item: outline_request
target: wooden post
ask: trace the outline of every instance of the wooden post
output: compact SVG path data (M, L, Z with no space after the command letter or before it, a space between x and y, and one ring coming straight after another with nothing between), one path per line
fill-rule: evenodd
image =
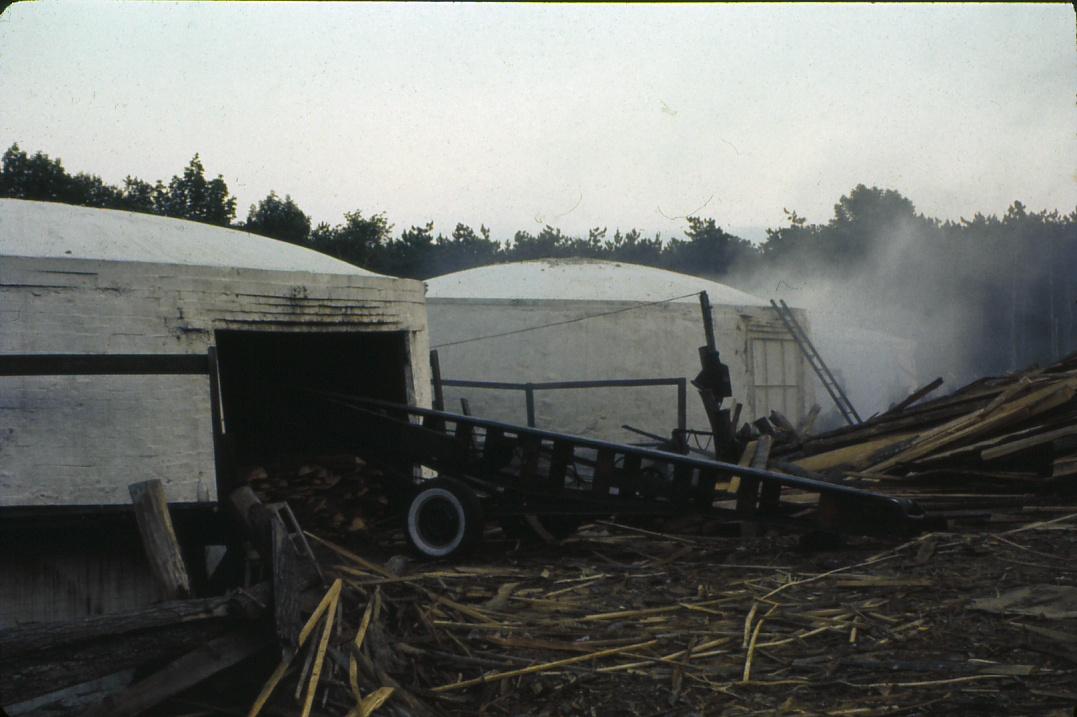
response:
M430 363L432 376L433 392L433 409L440 411L445 411L443 387L438 350L430 350Z
M716 341L714 329L712 310L708 295L705 290L700 293L700 302L705 334L706 345L708 350L712 351L716 350Z
M134 507L135 516L152 573L163 591L166 599L181 599L191 596L190 581L170 516L164 490L160 481L156 479L129 485L129 490Z
M273 548L272 525L275 516L271 510L264 505L249 486L244 486L234 490L229 496L229 500L244 530L244 534L251 542L260 555L267 563L273 559Z
M738 515L746 519L751 520L757 517L760 498L760 479L742 475L739 487L737 491L736 508ZM762 470L766 470L773 438L768 435L762 435L758 441L755 453L751 462L751 467ZM749 535L754 535L756 531L755 527L742 526L742 534Z

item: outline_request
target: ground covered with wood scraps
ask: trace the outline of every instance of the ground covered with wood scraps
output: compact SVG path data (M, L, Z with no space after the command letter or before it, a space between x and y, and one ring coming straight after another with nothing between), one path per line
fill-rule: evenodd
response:
M265 700L264 714L294 714L317 666L319 685L311 714L346 714L362 705L378 714L515 715L911 715L924 714L1073 715L1077 697L1077 514L1028 514L1028 524L993 532L927 534L899 546L859 539L837 550L810 551L795 537L723 538L660 534L635 527L593 523L559 547L521 545L490 534L482 551L454 564L414 562L369 548L362 555L338 545L312 539L331 586L306 644L279 672L281 679ZM239 667L245 678L226 676L234 698L269 672ZM188 694L172 702L172 708L209 709L205 685L194 703Z

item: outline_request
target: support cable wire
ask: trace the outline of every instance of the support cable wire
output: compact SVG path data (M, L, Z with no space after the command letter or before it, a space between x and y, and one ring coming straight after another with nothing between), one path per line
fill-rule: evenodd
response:
M617 314L645 307L663 304L699 295L703 292L693 292L687 294L656 301L641 303L610 311L587 315L565 320L498 333L458 340L439 344L430 348L436 349L485 340L519 334L551 327L569 324L595 318Z

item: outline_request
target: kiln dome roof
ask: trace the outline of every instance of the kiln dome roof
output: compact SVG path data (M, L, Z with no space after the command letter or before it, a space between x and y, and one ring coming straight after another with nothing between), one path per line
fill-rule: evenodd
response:
M0 255L32 257L134 262L370 276L379 275L307 248L233 229L184 220L131 212L16 199L0 199Z
M768 306L767 301L724 284L702 278L651 267L623 262L588 259L542 259L490 265L444 275L427 281L427 297L433 299L498 299L656 302L678 297L680 302L696 302L696 296L688 296L706 290L713 305Z

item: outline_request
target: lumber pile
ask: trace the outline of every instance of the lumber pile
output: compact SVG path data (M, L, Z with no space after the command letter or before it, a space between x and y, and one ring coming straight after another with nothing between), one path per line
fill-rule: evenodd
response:
M1051 366L998 377L982 378L944 397L922 400L942 383L938 379L890 409L859 424L813 435L796 429L778 415L751 427L774 438L770 465L914 498L926 508L940 514L1038 502L1053 494L1072 494L1077 482L1077 353Z

